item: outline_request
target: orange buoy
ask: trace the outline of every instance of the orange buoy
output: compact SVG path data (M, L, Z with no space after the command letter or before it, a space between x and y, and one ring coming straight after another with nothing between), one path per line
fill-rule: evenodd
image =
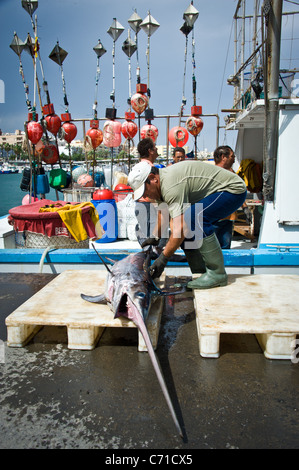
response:
M187 142L189 138L189 137L188 133L186 129L180 126L176 126L169 131L169 140L172 146L175 147L183 147Z
M66 141L67 142L69 143L76 137L77 133L77 128L75 124L71 122L64 122L64 123L62 126L62 127L64 134L63 136Z
M86 135L90 138L93 149L95 149L102 143L103 139L103 132L99 129L94 128L90 128L86 133Z

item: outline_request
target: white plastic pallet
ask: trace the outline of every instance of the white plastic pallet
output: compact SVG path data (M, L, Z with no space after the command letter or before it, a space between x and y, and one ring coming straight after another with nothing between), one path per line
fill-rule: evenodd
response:
M255 334L264 352L265 357L272 359L291 359L297 334L299 334L299 275L276 275L266 274L264 275L228 275L228 286L202 290L194 290L194 297L200 354L204 357L219 358L219 346L221 333L251 333Z
M114 327L137 328L134 323L122 317L114 319L114 314L107 305L89 303L81 298L80 294L96 295L104 292L107 273L103 271L85 270L72 270L63 272L18 308L6 318L7 334L7 345L11 347L22 347L30 341L43 325L67 326L68 342L68 348L75 349L89 350L94 349L106 327ZM158 297L151 307L147 321L147 327L154 349L157 345L161 317L164 304L164 297ZM147 351L142 335L138 330L138 351Z

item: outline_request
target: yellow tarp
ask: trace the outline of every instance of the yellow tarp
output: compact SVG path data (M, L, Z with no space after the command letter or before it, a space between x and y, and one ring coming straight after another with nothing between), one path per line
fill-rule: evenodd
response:
M90 207L89 213L93 223L94 223L97 236L101 238L104 232L99 221L99 216L93 204L89 202L85 202L75 205L67 204L63 206L59 207L53 205L53 207L41 207L39 212L57 212L67 228L70 233L77 242L79 242L87 239L88 235L84 227L82 220L82 208Z

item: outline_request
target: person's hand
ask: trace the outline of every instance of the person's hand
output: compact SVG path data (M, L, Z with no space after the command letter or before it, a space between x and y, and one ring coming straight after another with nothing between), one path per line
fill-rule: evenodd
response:
M159 243L160 239L157 237L152 237L154 236L150 237L149 237L144 240L141 245L141 248L143 248L150 245L155 246L157 246Z
M162 253L161 254L156 260L155 260L151 266L150 265L149 272L150 274L153 279L160 277L169 259Z

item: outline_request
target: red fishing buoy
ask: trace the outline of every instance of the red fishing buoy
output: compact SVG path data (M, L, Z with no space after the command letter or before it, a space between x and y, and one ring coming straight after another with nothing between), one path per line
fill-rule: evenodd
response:
M57 147L54 145L50 144L44 146L41 151L42 155L42 159L45 163L50 164L55 164L58 160L58 154Z
M137 134L138 128L137 124L134 121L128 120L124 122L123 122L122 126L121 131L124 137L129 140L132 140L135 136Z
M141 134L141 139L150 138L152 139L154 143L156 142L158 135L158 131L157 127L151 124L147 124L142 127L140 132Z
M169 131L169 140L172 146L175 147L183 147L187 142L189 138L189 137L188 133L186 129L180 126L176 126Z
M71 122L64 122L64 125L63 123L62 128L64 132L64 139L69 143L76 137L77 133L77 128L75 124Z
M43 129L40 123L35 121L30 121L27 125L27 131L28 137L32 144L37 144L41 138L43 134Z
M99 189L94 192L93 195L93 199L96 200L112 200L114 199L114 195L113 191L106 188L102 188L104 189Z
M120 122L111 120L107 120L104 124L103 129L103 143L108 147L118 147L121 143L121 126Z
M186 127L189 133L195 136L199 135L202 129L204 124L201 118L200 118L196 116L192 116L188 118L186 122Z
M135 112L139 114L139 115L142 114L147 107L149 102L147 95L140 93L136 92L131 98L131 105Z
M102 143L103 139L103 134L101 130L96 128L90 128L86 133L86 135L90 138L93 149L95 149Z
M47 125L47 129L55 136L56 136L61 126L61 120L58 115L54 114L46 116L45 120Z

